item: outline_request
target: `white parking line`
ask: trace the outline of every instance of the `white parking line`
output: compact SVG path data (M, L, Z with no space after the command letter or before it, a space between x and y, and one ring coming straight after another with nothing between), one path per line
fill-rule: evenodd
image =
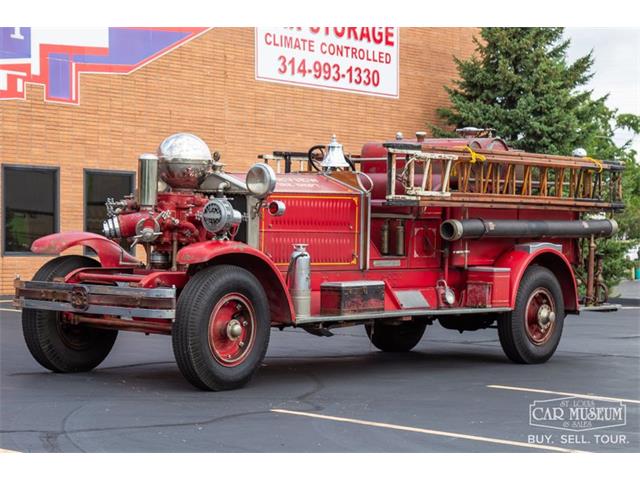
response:
M14 300L0 300L0 303L10 303Z
M14 309L4 308L0 308L0 311L14 312L18 312L21 310Z
M516 387L501 385L485 385L489 388L518 391L549 394L575 397L598 400L620 401L629 403L640 404L640 400L620 398L616 397L599 396L595 395L583 394L568 392L556 391L541 389L537 389L521 387Z
M361 425L375 427L439 436L491 443L512 446L534 449L569 453L570 452L581 452L581 451L546 445L532 444L495 438L472 435L450 432L406 426L401 425L366 421L357 419L324 415L320 414L282 409L271 409L271 412L315 418L320 419Z
M10 450L0 448L0 454L7 453L21 453L21 452Z

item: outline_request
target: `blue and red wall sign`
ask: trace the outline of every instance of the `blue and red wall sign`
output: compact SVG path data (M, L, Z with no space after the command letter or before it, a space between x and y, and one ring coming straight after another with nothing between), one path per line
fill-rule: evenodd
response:
M205 32L208 28L132 28L114 27L62 30L22 27L0 27L0 99L25 99L26 83L44 84L46 101L79 104L80 73L127 74L132 72Z

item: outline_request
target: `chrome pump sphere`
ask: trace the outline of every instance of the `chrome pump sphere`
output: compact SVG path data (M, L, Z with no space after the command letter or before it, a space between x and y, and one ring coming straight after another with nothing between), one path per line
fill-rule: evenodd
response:
M202 139L190 133L176 133L164 139L158 148L157 155L159 159L159 178L173 188L184 189L196 189L203 180L209 168L214 162L210 149Z

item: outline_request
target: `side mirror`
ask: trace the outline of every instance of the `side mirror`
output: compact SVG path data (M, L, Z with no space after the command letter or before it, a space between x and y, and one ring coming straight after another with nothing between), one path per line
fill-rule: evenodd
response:
M246 188L251 194L261 200L265 198L274 191L276 184L276 176L274 170L268 165L264 163L256 163L248 170L246 177Z

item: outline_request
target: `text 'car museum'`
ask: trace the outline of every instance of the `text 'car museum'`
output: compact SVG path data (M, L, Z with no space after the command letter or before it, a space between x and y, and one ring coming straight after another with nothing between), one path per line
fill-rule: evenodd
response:
M154 153L163 139L176 132L189 132L203 138L229 171L245 172L261 155L276 156L280 152L307 152L309 145L328 144L335 133L346 153L360 154L361 145L372 140L387 140L402 131L407 138L437 122L436 109L447 104L446 86L457 76L453 56L464 58L472 54L474 28L365 28L109 28L56 30L18 27L0 27L0 97L1 225L0 294L12 293L15 274L30 278L48 256L31 252L33 240L54 232L82 230L102 234L106 198L120 199L134 191L140 152ZM65 253L92 253L80 246ZM298 159L287 156L280 168Z

